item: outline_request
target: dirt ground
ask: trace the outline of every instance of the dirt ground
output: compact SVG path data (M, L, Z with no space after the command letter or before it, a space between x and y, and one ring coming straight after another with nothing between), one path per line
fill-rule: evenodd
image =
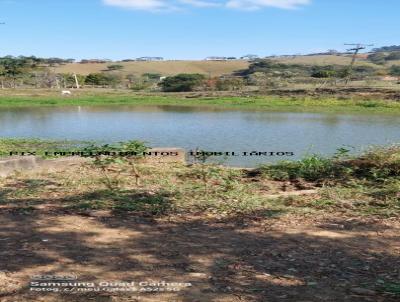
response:
M94 211L85 216L49 208L44 208L27 213L3 208L0 213L0 302L38 301L86 301L167 301L191 302L278 301L304 302L309 301L380 301L384 302L399 301L399 298L382 290L383 283L400 281L400 222L395 219L382 219L347 217L336 215L317 216L291 215L261 219L238 217L227 219L199 216L176 216L160 218L149 218L130 215L116 216L106 211ZM105 291L89 293L73 292L49 292L33 291L30 283L35 275L65 276L76 275L79 282L106 282L115 281L132 282L165 281L191 284L180 285L171 292L109 292Z

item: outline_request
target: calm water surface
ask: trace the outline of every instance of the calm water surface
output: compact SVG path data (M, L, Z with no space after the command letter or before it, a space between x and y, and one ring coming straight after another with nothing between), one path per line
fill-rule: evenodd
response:
M309 153L333 154L338 147L345 147L358 152L370 145L382 145L400 142L400 117L392 115L331 114L311 113L271 112L214 109L201 107L157 106L139 107L135 106L99 106L94 107L64 107L0 109L0 137L29 137L53 139L95 140L103 142L111 142L135 139L146 141L152 147L180 147L190 150L198 148L203 150L236 152L240 153L244 151L295 152L295 157L247 157L243 156L229 157L223 161L227 164L238 166L253 166L260 163L282 159L299 158Z

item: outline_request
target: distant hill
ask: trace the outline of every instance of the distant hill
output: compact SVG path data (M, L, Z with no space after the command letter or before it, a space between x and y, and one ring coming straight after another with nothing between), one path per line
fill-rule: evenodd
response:
M61 73L74 73L85 75L100 72L107 70L107 66L115 64L124 66L119 72L123 74L130 74L141 75L145 73L156 73L164 76L175 75L181 73L198 73L213 77L225 74L230 74L238 70L247 69L250 63L245 60L213 61L197 60L199 61L171 61L141 62L137 61L129 62L86 63L88 64L72 63L56 66L54 71ZM268 58L279 62L289 64L320 65L348 65L351 61L351 55L347 54L341 55L324 55L302 56L287 56ZM366 59L367 54L360 54L357 59L356 66L368 66L378 68L383 68L379 66ZM390 61L387 66L396 65L400 64L400 61Z
M371 51L376 52L385 52L400 51L400 45L393 45L391 46L386 46L378 48L375 48Z

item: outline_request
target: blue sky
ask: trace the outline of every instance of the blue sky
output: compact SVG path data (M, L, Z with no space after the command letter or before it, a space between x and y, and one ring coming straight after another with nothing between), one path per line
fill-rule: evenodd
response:
M201 59L207 56L239 56L251 53L262 55L305 53L334 49L343 50L345 42L373 43L377 46L400 44L400 0L193 0L0 0L0 22L7 22L0 26L0 55L33 55L46 57L123 59L144 56L161 56L171 59Z

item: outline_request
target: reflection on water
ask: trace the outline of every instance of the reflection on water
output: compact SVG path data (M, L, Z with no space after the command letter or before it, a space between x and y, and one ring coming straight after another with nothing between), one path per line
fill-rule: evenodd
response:
M32 137L60 139L96 140L106 142L136 139L148 142L151 146L166 147L182 147L189 150L198 148L203 150L239 152L246 151L295 152L297 158L312 152L331 154L340 146L353 146L358 150L372 144L380 144L400 143L400 118L396 116L380 115L299 113L287 112L269 112L234 110L211 107L159 106L107 106L85 107L53 107L0 109L0 137ZM233 165L252 166L262 162L289 158L267 157L229 157L226 162Z

